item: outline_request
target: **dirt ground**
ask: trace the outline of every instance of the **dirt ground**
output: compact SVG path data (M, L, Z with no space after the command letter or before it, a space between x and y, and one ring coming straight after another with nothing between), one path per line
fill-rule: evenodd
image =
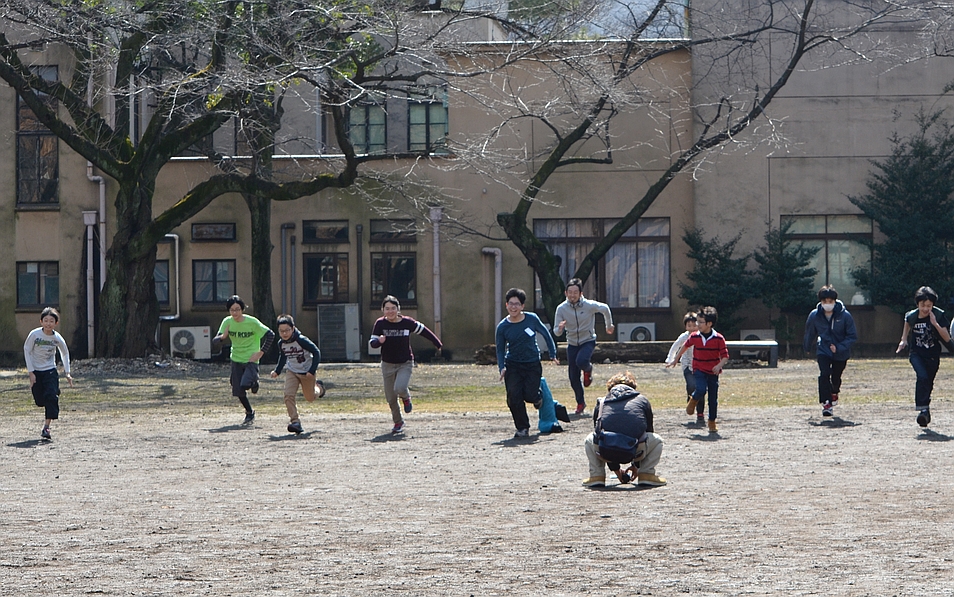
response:
M406 436L391 438L387 414L327 414L318 402L302 410L307 433L296 437L285 432L286 418L276 409L259 415L253 427L243 429L238 404L64 409L51 442L38 441L39 409L0 419L0 595L226 596L231 595L835 595L954 595L954 401L936 398L930 431L918 430L907 394L913 387L913 376L903 363L889 374L862 380L857 367L834 419L824 420L809 397L799 406L744 408L722 400L720 433L713 436L689 423L682 408L656 408L656 429L666 443L658 473L670 480L666 487L644 489L626 485L595 491L580 487L587 470L581 442L591 428L589 417L574 420L564 432L515 442L509 413L411 413ZM780 389L811 372L810 361L745 374L778 380ZM853 405L850 395L863 389L898 394L896 399ZM440 376L439 367L414 373L421 386ZM727 390L741 373L728 371L722 387ZM377 372L372 369L355 375L375 383ZM937 397L951 374L944 363ZM638 377L659 375L659 366L648 367ZM336 381L340 388L349 381L343 372Z

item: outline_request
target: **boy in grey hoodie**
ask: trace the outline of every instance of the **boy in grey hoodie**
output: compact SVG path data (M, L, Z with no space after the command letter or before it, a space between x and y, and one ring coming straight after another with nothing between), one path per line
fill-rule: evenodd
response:
M578 278L573 278L567 284L565 291L566 300L557 307L554 319L555 324L554 335L559 336L566 330L568 370L570 384L574 391L577 404L576 415L582 414L585 408L584 387L590 387L592 380L592 367L591 358L596 345L597 336L595 331L596 313L603 315L606 332L613 335L615 329L610 308L606 303L585 299L582 294L583 281Z

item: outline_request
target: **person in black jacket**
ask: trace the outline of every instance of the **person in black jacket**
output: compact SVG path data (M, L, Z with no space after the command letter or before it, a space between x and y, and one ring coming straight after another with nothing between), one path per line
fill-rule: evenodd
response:
M828 417L833 416L833 407L837 405L843 374L850 356L851 345L858 340L852 316L838 298L837 292L832 285L825 285L818 292L819 303L809 314L806 322L803 348L807 352L815 351L819 369L818 386L819 401L822 406L822 415Z
M587 488L605 487L605 472L608 463L622 482L628 482L633 478L638 485L662 486L668 482L655 474L655 468L661 457L663 442L661 437L654 433L652 408L648 399L636 390L637 381L629 371L612 376L607 383L608 394L597 401L593 417L595 430L584 441L585 452L589 463L589 477L582 483ZM601 429L627 436L637 441L630 468L623 472L617 463L609 462L600 456L598 433Z

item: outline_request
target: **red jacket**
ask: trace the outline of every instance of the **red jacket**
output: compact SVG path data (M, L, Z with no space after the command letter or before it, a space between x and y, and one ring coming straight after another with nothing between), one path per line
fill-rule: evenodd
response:
M714 329L708 338L703 337L701 332L697 331L691 334L686 342L686 346L693 348L693 352L692 365L693 371L701 371L708 374L715 374L712 369L716 365L723 359L727 359L729 356L724 337Z

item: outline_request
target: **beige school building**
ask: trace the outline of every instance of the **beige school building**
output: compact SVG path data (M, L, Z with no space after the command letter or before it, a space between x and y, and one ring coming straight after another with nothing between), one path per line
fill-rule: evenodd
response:
M879 232L847 198L864 192L871 161L888 155L891 132L912 133L918 107L950 105L942 87L954 79L954 62L938 59L890 69L878 63L816 71L807 63L770 106L778 143L753 143L767 131L759 125L742 134L749 143L709 153L699 168L679 175L600 265L587 283L585 294L612 306L620 339L645 338L672 340L681 332L686 303L679 295L679 283L693 266L681 235L690 226L726 240L742 232L739 250L750 251L761 244L767 228L790 218L796 237L823 248L817 259L818 283L834 283L856 319L863 354L897 342L901 317L870 302L851 280L848 271L871 262L866 243ZM493 341L495 325L502 316L503 293L512 286L527 289L532 307L540 307L533 271L495 223L497 213L515 207L521 182L516 179L495 180L474 170L448 168L456 157L450 152L414 163L415 171L443 198L444 208L416 209L390 190L373 199L390 204L390 212L375 211L366 195L330 190L295 201L272 203L272 292L276 311L294 314L301 330L317 342L325 360L370 360L366 341L384 295L399 296L403 312L437 331L454 360L469 361L476 349ZM86 286L100 284L102 244L112 241L114 183L87 167L86 161L35 123L10 86L0 85L0 249L7 257L0 264L0 352L13 360L44 305L57 305L62 315L60 328L76 355L86 355L85 336L98 322L87 318ZM583 165L557 170L529 215L534 230L562 259L566 273L664 171L701 125L689 106L701 103L709 93L687 52L654 64L655 77L640 81L655 98L652 117L641 111L619 114L613 129L625 157L610 165ZM213 356L208 340L227 313L223 298L236 293L251 301L250 215L241 196L225 196L176 229L159 247L155 282L163 313L156 336L161 349L200 358ZM352 117L352 141L367 152L406 153L483 132L500 121L463 93L434 88L398 105L368 106ZM321 169L322 157L336 153L318 98L303 92L287 105L276 170ZM164 169L156 193L155 210L162 211L215 170L204 158L182 156ZM48 69L49 76L66 76L69 62L53 48L27 54L31 64ZM529 123L508 133L532 150L549 139L541 124ZM755 302L747 310L746 327L754 334L771 327L768 312ZM224 151L242 155L232 128L225 127L213 141ZM378 172L406 173L410 160L366 165ZM460 235L454 222L463 221L486 235Z

